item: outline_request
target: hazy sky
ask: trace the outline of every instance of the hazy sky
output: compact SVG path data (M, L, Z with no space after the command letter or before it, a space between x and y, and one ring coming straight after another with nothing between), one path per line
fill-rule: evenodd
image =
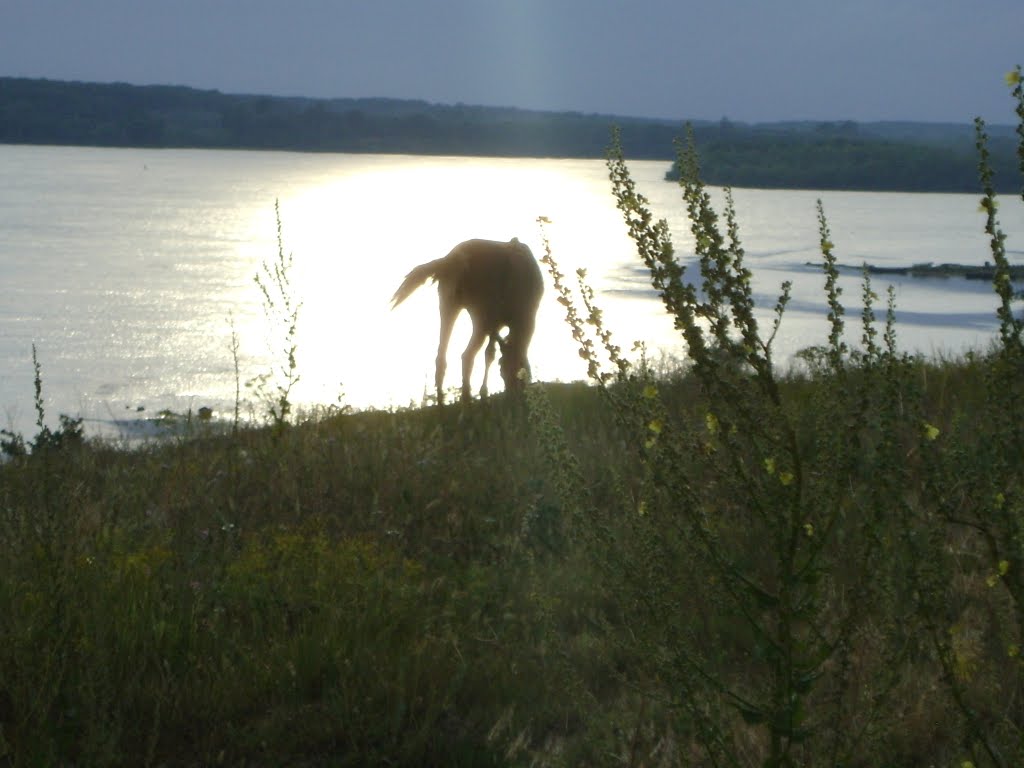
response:
M0 0L0 75L143 84L180 84L229 92L324 97L377 96L654 117L759 121L783 119L969 121L978 113L991 122L1010 123L1015 118L1003 75L1024 58L1024 0L159 0Z

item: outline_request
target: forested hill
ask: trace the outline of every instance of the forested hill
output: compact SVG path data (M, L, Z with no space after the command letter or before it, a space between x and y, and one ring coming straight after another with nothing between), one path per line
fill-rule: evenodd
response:
M540 157L604 157L612 124L620 126L627 157L638 159L673 159L673 140L683 132L682 123L633 118L380 99L317 99L238 95L181 87L86 83L0 77L0 143L176 148L180 147ZM781 123L749 125L727 121L693 123L706 182L757 187L931 191L977 191L976 162L972 130L966 115L964 125L900 123ZM991 146L1000 191L1013 192L1017 174L1013 131L1008 126L993 126Z

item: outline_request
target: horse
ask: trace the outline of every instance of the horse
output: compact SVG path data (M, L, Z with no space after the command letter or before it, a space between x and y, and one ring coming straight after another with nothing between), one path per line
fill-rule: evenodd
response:
M536 315L543 292L543 281L540 268L529 247L515 238L508 242L474 239L459 243L444 257L419 265L409 272L391 299L392 310L430 278L438 285L440 317L440 335L435 368L435 382L438 403L443 405L443 382L447 365L447 349L456 319L463 309L468 310L473 326L472 336L462 356L462 401L471 399L470 380L475 358L486 340L484 379L479 396L487 397L487 377L497 343L501 350L499 369L507 392L521 392L530 373L527 351L534 332ZM499 334L503 328L509 329L506 338Z

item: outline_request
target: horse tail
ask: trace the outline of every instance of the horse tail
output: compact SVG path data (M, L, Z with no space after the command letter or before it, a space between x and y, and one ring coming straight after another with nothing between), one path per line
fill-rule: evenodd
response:
M418 266L410 271L394 294L391 300L392 310L409 297L412 293L429 279L438 279L442 270L444 257Z

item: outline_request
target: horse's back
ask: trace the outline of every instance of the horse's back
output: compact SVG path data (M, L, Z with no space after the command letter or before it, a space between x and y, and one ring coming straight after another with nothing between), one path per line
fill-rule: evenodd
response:
M508 322L510 316L524 311L535 312L543 291L543 281L540 268L529 247L516 239L507 242L479 239L473 239L461 243L454 248L447 258L453 261L453 289L463 304L471 309L476 306L497 311L503 321Z

